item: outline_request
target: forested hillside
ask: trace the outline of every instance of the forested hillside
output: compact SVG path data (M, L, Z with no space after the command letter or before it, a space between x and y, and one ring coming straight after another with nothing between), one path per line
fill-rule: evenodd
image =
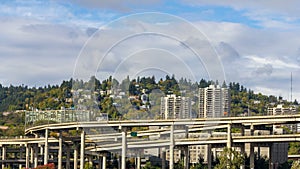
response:
M160 90L164 95L169 94L173 94L180 95L184 92L190 91L190 97L197 97L198 87L207 87L208 85L217 83L219 82L209 81L202 79L198 82L193 83L185 79L176 80L174 76L167 76L163 79L156 80L154 76L152 77L139 77L136 79L125 78L121 83L111 77L101 82L93 76L89 81L85 82L81 80L71 80L64 81L59 85L51 85L35 88L37 87L19 86L12 86L5 87L0 84L0 112L11 112L17 110L30 110L37 109L41 110L50 109L61 109L61 107L69 108L74 107L74 100L72 95L72 91L89 90L93 91L100 109L105 109L108 111L109 104L113 104L112 97L108 97L113 94L112 90L126 93L124 97L135 96L137 99L132 100L132 104L138 107L143 104L140 97L144 93L148 94L155 90ZM280 97L274 96L267 96L260 93L256 93L240 84L239 83L231 82L227 85L224 81L221 86L230 88L231 97L231 116L237 116L246 112L252 115L262 115L266 113L267 107L275 106L280 103L286 105L286 106L291 104L298 105L296 100L292 103L285 101ZM192 98L196 100L198 98Z

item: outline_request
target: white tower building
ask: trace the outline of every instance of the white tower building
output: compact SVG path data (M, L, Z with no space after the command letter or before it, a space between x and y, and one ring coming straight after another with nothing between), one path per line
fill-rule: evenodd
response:
M191 102L189 97L186 97L178 96L171 94L173 95L167 95L166 97L162 97L161 100L161 115L163 119L179 119L190 118L191 114Z
M230 93L228 88L222 88L218 85L211 85L208 87L199 89L199 115L197 115L201 118L213 118L218 117L229 116L230 110Z

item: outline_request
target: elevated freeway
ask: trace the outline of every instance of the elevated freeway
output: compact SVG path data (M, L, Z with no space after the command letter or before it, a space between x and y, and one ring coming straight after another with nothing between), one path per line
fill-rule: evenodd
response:
M235 117L204 119L183 119L161 120L144 120L106 121L74 122L50 124L35 126L26 128L25 132L27 136L23 138L12 138L0 139L2 168L6 167L11 161L7 156L7 151L10 147L15 146L25 147L26 152L17 156L21 156L15 162L26 168L35 167L40 163L46 164L54 160L59 169L63 166L66 168L77 168L79 163L80 169L84 169L83 168L88 156L98 159L98 168L106 168L107 152L120 152L122 158L121 168L125 169L127 151L131 149L163 148L168 148L170 155L169 168L172 169L174 165L174 147L181 147L188 153L188 147L195 145L206 145L215 146L220 145L230 147L239 147L244 150L245 143L250 143L252 150L255 145L262 144L270 146L274 143L295 142L300 141L300 134L289 134L275 135L273 131L275 125L292 124L296 124L300 122L300 115L282 115L280 116L265 116ZM269 134L265 135L254 135L255 130L262 128L269 130ZM220 136L214 136L212 132L217 129L221 129L227 133ZM250 151L250 167L254 169L254 152ZM232 128L239 128L239 133L232 133ZM185 161L185 167L188 168L189 164L188 157ZM194 132L200 137L195 138L191 138ZM245 130L249 130L250 134L245 136ZM135 136L130 135L134 128ZM69 164L72 160L73 164ZM190 156L186 154L186 157ZM274 166L270 165L270 168Z

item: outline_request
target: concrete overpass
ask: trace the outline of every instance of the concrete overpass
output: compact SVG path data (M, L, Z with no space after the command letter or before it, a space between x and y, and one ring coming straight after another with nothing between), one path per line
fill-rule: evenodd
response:
M300 139L300 134L294 134L274 135L270 126L285 124L296 124L300 122L300 115L283 115L281 116L263 116L237 117L202 119L153 120L123 121L102 121L80 122L75 122L52 124L43 125L26 128L25 132L28 137L22 138L0 139L0 145L2 148L2 169L9 162L6 156L6 150L12 145L20 145L25 147L25 160L17 159L16 162L27 168L32 167L36 167L39 162L46 164L50 161L54 159L54 155L58 155L57 162L58 168L61 169L64 162L66 168L70 167L70 160L73 160L73 167L77 168L79 162L80 169L83 169L85 161L85 156L97 156L99 160L99 168L106 168L106 151L121 151L122 160L120 168L125 169L126 157L127 150L160 147L165 147L169 148L170 155L169 168L174 168L174 147L183 147L188 154L188 146L195 145L224 145L230 148L238 145L243 151L245 143L250 143L250 167L254 169L254 158L253 145L262 144L272 145L272 143L289 142L298 142ZM189 138L189 133L197 133L205 131L210 132L216 129L223 129L227 132L225 136L214 136L209 134L202 138ZM264 127L269 129L271 135L254 135L255 129ZM132 127L137 129L137 137L132 137L130 134ZM241 129L238 135L234 135L231 130L233 127ZM65 135L72 130L78 131L74 135ZM250 129L250 135L245 135L245 129ZM185 167L188 168L188 157L185 161ZM63 161L62 156L69 160ZM148 127L158 127L154 130ZM105 129L107 133L98 130ZM146 126L147 130L140 130ZM74 155L69 155L72 150ZM138 137L144 137L143 139Z

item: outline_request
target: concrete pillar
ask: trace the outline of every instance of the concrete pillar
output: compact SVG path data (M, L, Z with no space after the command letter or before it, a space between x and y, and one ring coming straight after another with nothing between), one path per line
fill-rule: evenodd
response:
M85 132L86 131L82 130L81 134L81 138L80 153L80 169L84 169L85 155Z
M273 157L273 145L272 142L269 146L269 169L273 169L274 168Z
M26 149L25 162L25 168L29 168L30 166L30 157L29 159L30 153L30 148L31 146L27 144L25 145Z
M70 147L69 144L66 148L66 169L70 169Z
M22 147L24 145L20 144L20 149L19 154L20 156L19 158L21 161L23 156ZM23 164L19 163L19 169L22 169L22 165ZM22 138L22 137L23 136L19 137ZM26 148L25 147L25 149L26 149ZM26 154L25 153L25 155L26 155Z
M231 149L230 148L232 147L231 142L232 144L231 137L231 124L228 124L227 131L227 148Z
M107 160L106 155L107 154L103 155L102 160L102 169L106 169L106 162Z
M74 158L73 156L74 160L74 169L77 169L78 167L78 145L75 144L74 151Z
M118 159L118 169L121 169L121 159L122 161L121 157L122 158L119 154Z
M184 167L185 169L189 169L190 158L189 157L189 147L187 146L185 147L184 148ZM188 138L189 136L189 130L188 126L185 126L185 138Z
M126 128L122 128L122 154L121 159L122 157L121 164L121 169L126 169L126 160L127 144L127 133Z
M6 160L6 148L3 144L2 149L2 160ZM5 167L5 162L2 162L2 169L6 168Z
M254 134L254 126L255 125L251 124L250 129L250 135L253 136Z
M253 143L250 143L250 169L254 169L255 166L254 161L254 147ZM252 124L250 127L250 135L253 136L254 134L254 127Z
M34 150L33 146L34 145L30 146L30 164L31 164L30 168L34 168L33 163L34 165Z
M103 161L102 156L98 155L97 157L98 161L98 164L96 168L98 169L102 169L102 162L103 164L102 159Z
M257 151L257 158L259 159L260 158L261 150L259 145L258 144Z
M45 140L44 155L44 165L48 164L48 159L49 153L48 155L49 150L48 145L48 140L49 130L47 129L45 129Z
M184 148L184 169L189 169L190 168L189 165L190 161L189 154L189 148L190 147L186 146Z
M253 143L250 143L250 169L254 169L255 166L254 161L254 147Z
M245 134L245 128L242 124L241 131L241 136L244 136Z
M245 156L246 156L245 151L245 143L242 143L241 150L241 154ZM245 127L246 126L242 125L241 130L241 136L245 136ZM245 169L245 160L244 162L240 167L240 169Z
M136 169L141 169L141 163L140 150L138 150L136 160Z
M34 167L35 169L38 165L38 146L37 144L34 148Z
M62 148L63 150L62 134L60 131L58 140L59 144L58 157L58 169L62 169L62 150L63 152Z
M211 169L212 167L212 157L211 148L211 144L208 144L207 147L207 157L208 169Z
M171 127L170 132L170 143L169 154L170 152L169 157L170 157L169 164L169 169L173 169L174 167L174 126L173 124L169 127Z
M160 155L162 160L162 164L161 168L164 169L166 168L166 152L165 148L161 148L161 155Z
M245 143L242 143L241 149L241 153L244 157L245 153ZM245 160L244 162L240 167L240 169L245 169Z

